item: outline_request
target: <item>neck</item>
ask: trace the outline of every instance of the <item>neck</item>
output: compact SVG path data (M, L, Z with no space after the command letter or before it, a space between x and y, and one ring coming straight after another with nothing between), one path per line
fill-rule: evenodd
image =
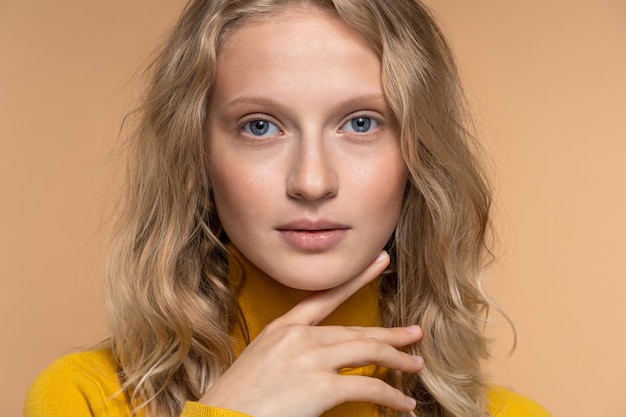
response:
M231 247L229 274L231 285L236 294L240 310L240 316L233 331L235 355L239 355L244 348L271 322L284 314L309 295L310 291L297 290L283 285L262 271L249 261L235 248ZM366 327L379 325L378 287L378 279L358 291L341 305L323 321L319 325L361 326Z
M281 284L255 266L233 247L231 247L229 273L230 284L237 297L240 313L232 332L234 353L238 356L245 348L269 323L287 312L312 292L287 287ZM379 325L378 286L378 279L362 288L330 314L320 325L362 326L366 327ZM342 404L324 413L321 417L374 417L379 415L377 408L373 403L351 402ZM367 375L374 376L380 372L373 364L364 367L343 369L338 372L346 375Z

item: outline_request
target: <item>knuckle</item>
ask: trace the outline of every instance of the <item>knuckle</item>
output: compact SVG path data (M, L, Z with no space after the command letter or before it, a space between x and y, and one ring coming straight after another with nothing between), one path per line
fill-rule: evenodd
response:
M370 387L371 393L375 398L381 398L389 394L389 391L393 389L386 383L378 379L374 378L372 378L372 383Z
M298 324L278 322L274 321L266 326L258 337L262 337L267 341L272 341L275 347L291 348L305 344L310 340L309 331L308 327L303 325Z
M361 340L367 350L375 354L380 354L386 352L387 350L388 345L385 344L376 339L371 337L368 337Z
M353 333L355 339L362 339L367 337L366 335L366 331L363 327L353 326L346 328Z
M286 342L296 343L306 339L308 336L308 330L307 326L296 324L291 324L283 327L281 338Z
M370 394L378 403L383 404L394 407L397 406L402 406L406 400L406 396L399 390L380 380L375 380L375 382L371 385L370 390L371 388Z
M281 317L279 317L265 326L265 329L269 331L279 331L284 328L290 325L290 323L286 320Z

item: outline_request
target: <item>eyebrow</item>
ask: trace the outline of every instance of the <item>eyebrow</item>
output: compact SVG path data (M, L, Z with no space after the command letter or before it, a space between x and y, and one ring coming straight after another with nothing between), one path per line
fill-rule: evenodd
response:
M238 97L228 102L224 106L224 108L229 108L234 106L238 104L255 104L264 106L275 107L283 107L271 100L260 97L244 95Z
M254 104L277 109L286 109L288 108L273 100L262 97L242 95L228 102L224 105L225 110L239 104ZM381 93L369 93L353 97L340 103L336 108L350 107L358 105L363 102L381 102L386 104L385 96Z

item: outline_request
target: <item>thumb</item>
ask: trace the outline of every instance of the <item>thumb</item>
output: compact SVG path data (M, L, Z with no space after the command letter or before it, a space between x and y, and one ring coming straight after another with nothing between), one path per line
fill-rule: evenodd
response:
M329 315L340 305L352 295L365 285L380 275L389 264L390 258L386 251L382 251L361 273L352 279L341 285L331 289L316 292L304 299L278 320L289 323L315 326Z

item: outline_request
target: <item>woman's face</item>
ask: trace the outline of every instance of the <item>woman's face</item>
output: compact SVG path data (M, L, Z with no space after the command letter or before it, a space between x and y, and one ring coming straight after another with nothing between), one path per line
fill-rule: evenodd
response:
M215 88L210 101L208 147L211 163L210 177L219 218L232 244L255 265L282 284L296 289L317 290L332 288L354 277L372 261L390 238L399 216L406 179L396 126L383 95L380 60L364 39L341 20L315 8L288 8L279 14L245 23L228 36L219 52Z

